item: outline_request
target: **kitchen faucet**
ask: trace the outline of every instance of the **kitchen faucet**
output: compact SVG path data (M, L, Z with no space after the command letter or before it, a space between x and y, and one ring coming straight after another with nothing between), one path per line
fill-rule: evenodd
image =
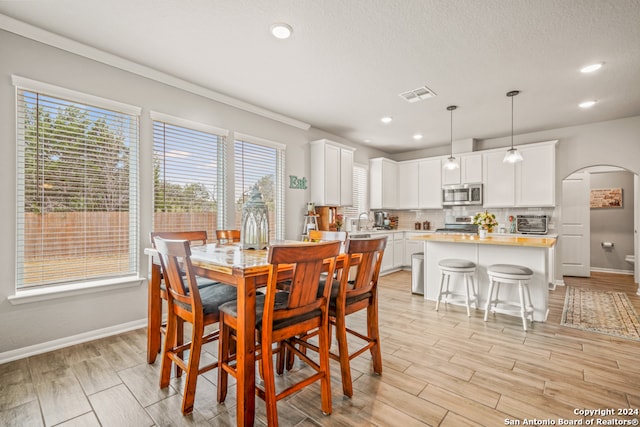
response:
M362 230L362 226L361 219L364 214L368 223L369 217L369 213L367 212L363 212L359 214L358 221L358 231L360 231ZM365 227L366 229L366 224Z

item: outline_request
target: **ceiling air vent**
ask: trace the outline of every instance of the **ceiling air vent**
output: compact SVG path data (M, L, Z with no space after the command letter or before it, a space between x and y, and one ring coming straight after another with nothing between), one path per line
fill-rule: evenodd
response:
M427 87L423 86L400 94L398 95L408 102L412 103L416 102L420 100L431 98L436 96L435 92L434 92Z

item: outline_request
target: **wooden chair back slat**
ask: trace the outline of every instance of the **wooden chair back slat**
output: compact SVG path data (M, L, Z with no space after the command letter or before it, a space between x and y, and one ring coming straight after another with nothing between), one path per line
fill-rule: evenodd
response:
M234 229L224 230L216 230L216 235L218 242L223 243L227 243L240 242L241 234L240 230Z

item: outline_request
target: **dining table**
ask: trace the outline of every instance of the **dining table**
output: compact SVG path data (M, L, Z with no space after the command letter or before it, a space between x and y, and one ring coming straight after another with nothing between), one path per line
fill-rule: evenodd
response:
M224 244L213 243L191 247L191 259L196 275L237 287L238 326L236 348L237 374L237 425L251 426L254 422L255 412L255 354L256 291L259 287L266 286L269 272L268 250L243 249L239 243ZM151 271L148 292L148 314L147 359L148 363L154 363L160 350L161 342L160 326L162 321L161 272L157 251L148 247L144 252L151 257ZM314 243L287 240L273 241L269 244L308 245ZM287 279L287 272L292 270L291 266L282 265L278 278ZM336 261L336 268L344 264L345 254L341 252Z

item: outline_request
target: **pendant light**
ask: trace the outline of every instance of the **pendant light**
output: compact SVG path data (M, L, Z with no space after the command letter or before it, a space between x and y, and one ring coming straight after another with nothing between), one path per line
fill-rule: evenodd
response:
M451 112L451 117L450 121L451 125L451 131L450 133L451 137L450 141L451 147L451 154L443 164L443 168L449 170L454 170L460 167L458 163L453 155L453 136L452 138L453 127L452 120L453 112L458 106L452 105L447 107L447 110Z
M519 151L514 147L513 142L514 137L513 124L513 97L519 94L519 91L516 90L507 92L506 96L511 97L511 147L506 153L503 162L508 163L514 163L522 161L523 159Z

